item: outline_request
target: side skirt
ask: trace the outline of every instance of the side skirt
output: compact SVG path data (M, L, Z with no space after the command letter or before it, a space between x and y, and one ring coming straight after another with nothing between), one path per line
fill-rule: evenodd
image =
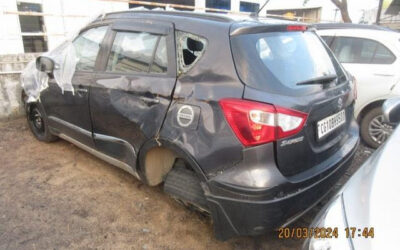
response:
M109 156L86 145L62 133L61 132L58 136L63 139L90 153L99 158L109 163L110 164L120 168L131 174L140 180L138 173L133 170L132 167L125 163Z

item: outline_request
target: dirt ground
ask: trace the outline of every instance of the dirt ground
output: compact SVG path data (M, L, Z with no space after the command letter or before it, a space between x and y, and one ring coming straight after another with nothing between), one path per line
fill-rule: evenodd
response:
M258 237L241 237L222 242L216 240L213 235L212 226L209 218L185 208L163 193L160 187L150 187L143 185L131 175L102 161L69 143L62 140L49 144L39 142L32 136L24 119L20 118L12 121L0 122L0 249L90 249L94 248L105 249L298 249L302 245L302 240L279 240L276 232ZM371 149L360 146L355 160L349 172L354 172L367 157L372 153ZM293 226L307 226L326 200L298 220ZM346 177L340 181L345 183Z

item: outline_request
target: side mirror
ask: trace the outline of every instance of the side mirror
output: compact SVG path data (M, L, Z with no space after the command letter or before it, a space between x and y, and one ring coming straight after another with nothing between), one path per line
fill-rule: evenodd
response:
M54 62L51 58L44 56L39 56L36 60L36 69L39 71L47 73L53 73L55 63Z
M400 96L399 98L395 98L389 99L385 101L382 107L384 118L387 122L392 123L399 123L400 121Z

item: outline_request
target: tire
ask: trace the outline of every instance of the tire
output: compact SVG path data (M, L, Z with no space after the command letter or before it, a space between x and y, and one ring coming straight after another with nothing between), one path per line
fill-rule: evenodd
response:
M393 127L383 121L383 115L381 107L375 107L367 112L362 119L361 124L361 136L365 143L369 146L376 149L383 144L393 131Z
M50 133L48 126L48 121L44 111L41 105L35 104L33 104L27 107L27 121L30 129L37 140L44 142L52 142L58 139L58 137Z

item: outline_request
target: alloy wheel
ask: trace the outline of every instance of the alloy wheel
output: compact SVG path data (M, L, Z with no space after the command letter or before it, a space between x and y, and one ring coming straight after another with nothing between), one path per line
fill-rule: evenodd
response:
M386 141L386 139L390 136L393 131L393 126L389 125L388 123L384 122L384 118L383 115L379 115L372 119L368 127L369 136L376 142L379 144L381 144Z

